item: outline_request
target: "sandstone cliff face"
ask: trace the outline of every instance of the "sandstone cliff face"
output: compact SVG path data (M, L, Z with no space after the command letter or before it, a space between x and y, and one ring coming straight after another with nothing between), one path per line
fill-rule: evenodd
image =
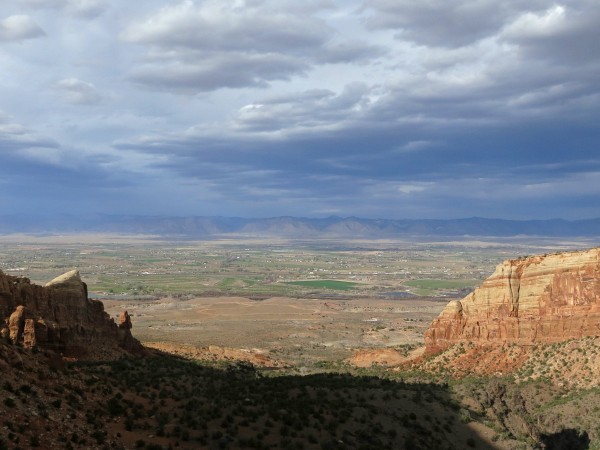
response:
M513 343L525 345L539 342L548 343L586 336L600 336L600 247L588 250L529 257L503 262L483 284L462 300L449 303L425 334L427 353L438 352L456 343L465 341L494 344Z
M81 279L78 271L74 270L61 275L44 286L34 285L26 278L6 275L0 271L0 335L5 339L28 348L39 347L52 349L69 356L111 356L120 351L136 352L141 350L141 344L131 336L131 320L125 311L121 317L121 322L118 326L104 310L103 304L99 301L87 299L87 285Z

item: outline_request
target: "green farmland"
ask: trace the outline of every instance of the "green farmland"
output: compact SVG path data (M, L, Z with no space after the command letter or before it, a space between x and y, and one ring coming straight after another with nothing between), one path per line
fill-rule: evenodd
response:
M312 288L317 289L324 289L339 290L346 291L354 289L358 283L342 281L332 280L306 280L304 281L299 281L287 282L286 284Z
M30 242L0 240L0 270L10 275L27 276L35 282L42 284L73 268L79 269L91 293L100 298L115 296L149 296L158 297L172 295L273 297L286 296L296 297L341 294L350 297L386 297L390 294L410 293L422 296L462 296L465 290L479 285L507 255L540 253L538 248L490 244L484 247L467 243L415 243L388 241L365 242L361 241L270 241L260 240L186 241L180 242L119 239L111 236L110 242L80 242L76 235L69 240L50 237L30 237Z
M409 287L414 288L415 293L422 295L433 295L436 291L447 290L454 290L474 288L481 283L481 280L465 279L415 279L406 281L404 284Z

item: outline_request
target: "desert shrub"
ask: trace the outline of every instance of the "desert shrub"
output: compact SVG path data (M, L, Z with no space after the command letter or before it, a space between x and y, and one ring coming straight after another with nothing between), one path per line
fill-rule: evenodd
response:
M19 391L24 392L22 393L28 394L35 393L31 386L23 384L19 387Z
M125 412L124 408L121 403L117 396L112 396L107 403L107 408L109 415L114 416L112 417L117 416L122 414Z
M460 421L463 423L468 423L472 422L472 419L469 411L465 409L461 409L460 412Z
M32 447L39 447L40 445L39 437L36 433L35 435L32 435L29 440L29 445Z
M133 419L129 416L127 416L124 423L125 425L125 429L128 431L132 431L132 428L133 430L135 424Z
M95 430L91 435L91 437L95 439L97 443L97 444L101 444L105 442L106 436L106 432L101 430Z

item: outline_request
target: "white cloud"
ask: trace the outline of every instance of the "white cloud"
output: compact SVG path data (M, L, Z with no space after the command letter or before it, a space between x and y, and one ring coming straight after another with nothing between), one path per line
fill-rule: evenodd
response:
M287 51L293 54L305 51L323 42L332 32L324 21L308 16L295 16L277 8L261 8L262 4L237 7L226 2L210 0L197 5L190 1L184 1L178 5L163 8L144 22L132 24L123 34L125 41L154 45L158 47L171 49L180 47L198 50L221 51L252 50L258 53Z
M538 37L549 36L565 29L566 23L566 10L564 6L556 5L542 12L527 12L521 15L511 23L507 25L503 31L503 35L508 38L513 37Z
M498 35L499 41L515 45L522 53L524 58L548 61L551 65L564 64L571 66L586 66L597 63L600 55L595 49L600 39L600 3L588 0L575 0L566 3L535 11L525 11L505 26Z
M429 0L425 1L403 0L365 0L365 8L372 13L368 17L367 23L373 29L389 29L396 30L398 39L411 41L422 45L444 47L448 48L469 45L487 37L495 35L505 22L522 10L524 4L519 0L486 0L474 1L452 0ZM530 7L544 3L544 0L531 0L526 4Z
M371 103L369 96L371 88L364 83L350 83L337 94L328 90L319 89L263 99L258 103L244 106L239 110L233 127L238 131L279 133L279 135L295 133L310 129L314 131L331 129L339 127L355 118L368 113Z
M279 80L288 80L292 74L303 73L307 68L306 64L299 60L282 54L270 53L271 54L231 53L209 55L206 59L194 58L187 61L185 57L163 61L146 63L133 70L130 75L133 80L150 87L169 91L190 93L210 91L225 87L231 88L254 87L266 87L268 81Z
M66 6L66 10L71 13L77 16L87 18L92 18L97 16L103 13L107 7L106 1L102 0L68 0Z
M67 78L56 83L55 88L63 94L63 100L69 103L79 105L89 105L94 104L100 101L101 97L94 85L75 78Z
M82 18L93 18L98 16L106 10L108 6L106 0L20 0L35 8L45 8L61 10L66 12L71 15Z
M0 42L5 41L19 41L36 38L45 35L45 33L35 22L29 15L12 15L0 21Z
M421 150L426 149L436 144L432 141L424 140L413 140L415 141L410 141L403 145L398 148L397 151L402 152L412 152Z
M424 191L433 185L433 183L414 183L412 184L402 184L396 187L399 192L403 194L408 195L415 193L419 193Z
M51 139L41 137L27 127L15 122L10 116L0 111L0 155L4 152L13 153L16 151L22 151L29 148L55 148L59 145Z
M384 51L381 47L356 39L348 40L340 39L333 28L315 13L316 6L305 8L290 8L286 2L260 1L230 3L213 0L208 0L199 4L188 0L175 5L164 7L145 20L135 21L128 26L121 35L123 41L145 46L147 50L144 61L138 69L132 72L132 78L140 83L167 90L190 92L194 90L198 92L215 90L221 87L237 88L246 87L267 87L268 83L277 80L290 80L293 76L302 75L315 65L363 62L381 56Z

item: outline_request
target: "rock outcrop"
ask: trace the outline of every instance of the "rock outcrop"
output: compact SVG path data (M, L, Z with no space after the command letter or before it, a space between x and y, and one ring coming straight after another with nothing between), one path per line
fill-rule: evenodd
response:
M549 343L587 336L600 336L600 247L584 251L578 251L520 258L503 262L483 284L462 300L450 302L430 327L425 335L427 353L435 353L460 342L473 342L483 344L497 344L514 343L524 345L536 343Z
M78 270L73 270L60 276L43 286L32 284L28 278L11 276L0 272L0 336L9 341L27 348L37 347L51 349L67 356L113 356L117 353L126 351L131 352L141 351L142 346L131 334L131 321L126 311L121 315L121 324L117 325L104 310L103 304L99 301L88 299L86 285L81 279Z

